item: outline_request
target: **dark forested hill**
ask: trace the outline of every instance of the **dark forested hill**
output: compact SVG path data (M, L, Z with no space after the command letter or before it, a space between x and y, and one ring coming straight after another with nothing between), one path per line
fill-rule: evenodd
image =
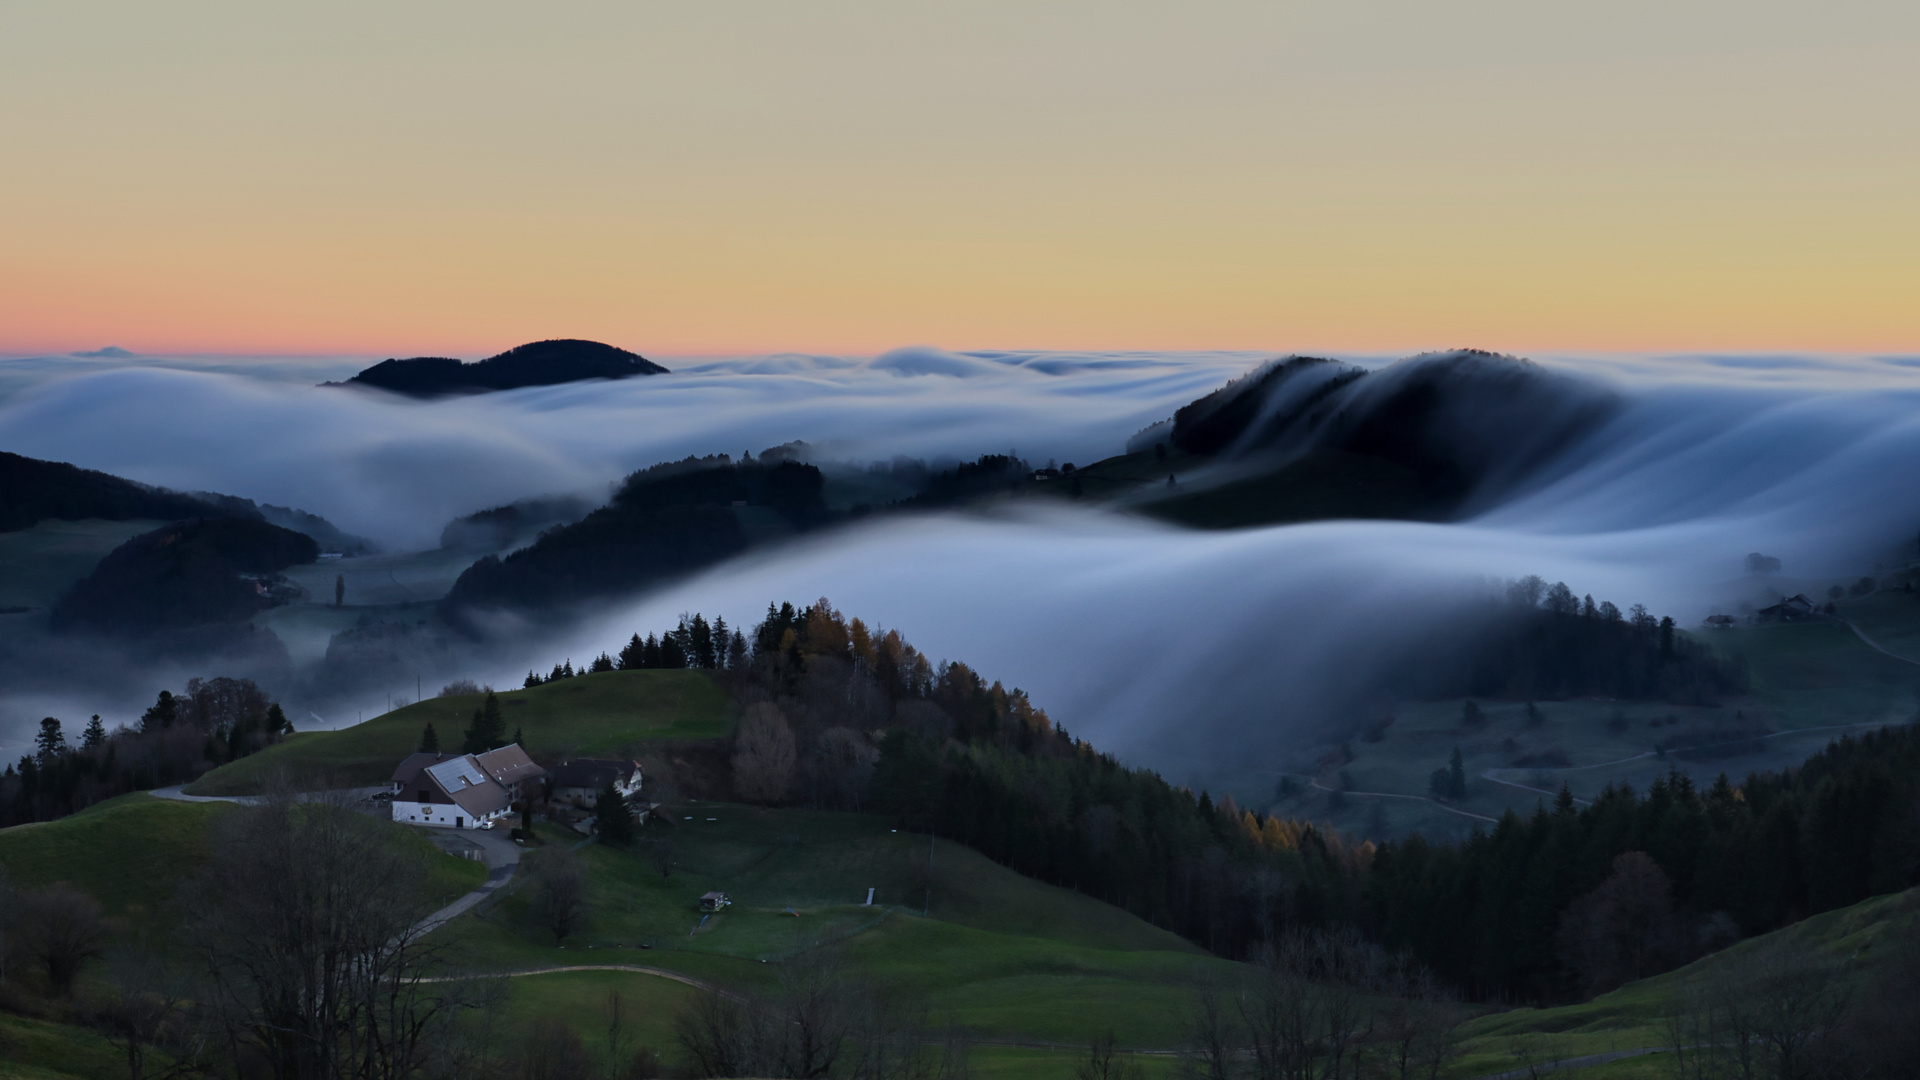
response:
M136 636L180 628L244 622L260 611L291 598L293 588L277 577L277 572L295 564L314 562L320 553L317 543L306 535L261 521L227 518L199 518L174 523L136 537L111 552L53 608L51 626L57 632L88 632L120 636Z
M412 396L427 397L458 393L471 393L560 384L587 379L619 379L635 376L668 373L668 369L632 352L597 342L569 338L528 343L475 363L464 363L456 359L433 357L389 359L364 370L342 384L371 387Z
M294 509L211 492L182 493L149 486L93 470L0 451L0 533L26 529L43 520L179 520L193 518L231 518L267 522L308 535L328 551L359 555L376 549L372 541L343 532L323 517Z
M1205 461L1236 463L1232 476L1211 486L1173 491L1149 505L1151 513L1184 523L1220 527L1339 517L1449 520L1536 474L1615 413L1618 404L1605 389L1513 357L1470 350L1410 358L1374 371L1320 358L1296 357L1275 361L1178 410L1158 453L1175 452Z
M71 520L98 519L118 521L223 516L260 516L257 509L245 514L237 505L217 504L209 499L150 487L107 474L64 463L39 460L0 451L0 533L24 529L46 519Z
M487 555L460 576L444 603L449 611L475 607L502 606L532 609L625 592L709 565L748 549L758 537L804 530L827 521L830 513L822 496L823 477L815 466L789 461L768 464L719 456L656 466L630 475L607 505L574 524L550 530L531 545L503 558Z

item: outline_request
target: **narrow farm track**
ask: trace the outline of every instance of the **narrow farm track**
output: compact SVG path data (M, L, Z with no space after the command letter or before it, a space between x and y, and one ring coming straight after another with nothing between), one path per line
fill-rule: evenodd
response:
M416 936L429 933L469 910L506 885L513 877L521 856L521 848L510 840L487 831L467 830L460 835L477 845L483 853L482 863L490 870L488 876L478 887L428 916L415 925ZM151 790L150 795L164 800L194 803L223 802L245 805L255 805L265 800L260 796L199 796L184 794L182 784ZM332 795L344 795L356 800L386 789L376 786L339 791L305 793L297 798L309 799Z
M1911 665L1920 666L1920 661L1893 652L1880 645L1870 637L1856 624L1849 620L1843 618L1839 621L1855 634L1857 638L1869 647L1890 658Z
M1407 799L1430 803L1438 808L1457 815L1477 820L1497 823L1499 819L1451 807L1425 796L1390 793L1347 790L1341 793L1350 796L1361 797ZM1315 789L1331 792L1339 790L1325 785L1313 778L1309 778L1309 785Z

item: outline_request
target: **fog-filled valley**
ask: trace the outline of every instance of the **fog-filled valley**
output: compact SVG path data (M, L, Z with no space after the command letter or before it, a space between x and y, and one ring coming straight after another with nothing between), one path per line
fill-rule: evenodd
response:
M0 405L0 447L181 491L210 491L313 513L382 550L286 568L305 602L263 611L252 623L278 640L226 665L256 671L287 703L298 728L347 724L458 677L503 686L566 659L578 663L694 610L750 627L771 601L819 598L1028 693L1071 733L1180 782L1258 794L1309 748L1351 736L1352 726L1418 692L1403 672L1517 579L1531 574L1625 609L1638 603L1688 629L1902 565L1912 556L1920 442L1906 366L1895 361L1758 358L1518 360L1475 354L1285 366L1244 354L951 353L907 348L869 360L798 356L668 363L671 374L424 401L312 384L354 364L16 362ZM798 441L775 454L821 467L825 527L750 526L737 556L539 613L472 609L464 635L439 632L435 605L486 550L510 551L602 504L625 473L692 455L757 454ZM223 669L218 655L159 655L125 643L36 639L12 613L0 753L18 755L42 714L130 721L160 687ZM1380 504L1305 514L1333 520L1198 529L1169 508L1242 493L1249 478L1362 459L1388 471ZM925 473L991 454L1012 455L1036 471L1077 461L1088 486L1064 471L961 503L869 512L913 495L902 457ZM336 636L372 619L434 637L383 668L323 663ZM453 519L520 501L521 530L448 540ZM1144 481L1107 489L1087 465L1123 454L1132 438ZM1182 427L1150 428L1237 378L1236 387L1183 414ZM1745 560L1756 552L1779 562L1756 576Z

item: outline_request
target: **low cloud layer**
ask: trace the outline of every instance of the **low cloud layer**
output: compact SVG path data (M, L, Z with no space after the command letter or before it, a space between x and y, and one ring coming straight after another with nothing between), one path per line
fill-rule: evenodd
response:
M694 609L751 625L769 601L830 598L847 613L899 629L922 648L1025 688L1067 728L1181 781L1275 769L1304 732L1365 692L1381 647L1439 631L1460 598L1491 580L1537 574L1624 606L1639 601L1686 622L1766 600L1770 584L1743 577L1744 555L1757 550L1784 560L1787 588L1876 571L1920 530L1920 388L1902 359L1705 358L1562 360L1557 365L1617 389L1624 408L1504 501L1465 523L1341 522L1205 533L1171 529L1112 514L1064 509L997 516L955 514L888 520L754 556L599 615L570 631L524 641L479 677L501 682L569 656L577 663L635 631L660 630ZM448 517L535 493L595 489L631 468L690 453L737 452L804 438L831 458L961 455L1016 449L1028 457L1088 460L1117 452L1125 437L1257 363L1248 355L949 353L915 348L868 361L799 355L674 364L675 375L417 403L226 371L125 367L68 373L51 364L0 401L0 447L182 488L211 489L308 509L395 546L431 544Z
M322 389L287 381L281 368L264 364L258 377L225 369L131 366L69 374L54 362L38 361L29 384L0 401L0 445L15 452L72 463L174 488L213 490L320 513L344 529L401 549L430 545L450 518L531 495L575 491L603 493L607 484L635 468L691 454L738 453L798 439L814 444L823 456L857 461L901 455L966 457L1013 450L1034 459L1086 460L1118 452L1127 436L1258 361L1245 354L1146 355L997 353L964 355L904 348L870 361L794 356L676 365L674 374L419 402L360 390Z

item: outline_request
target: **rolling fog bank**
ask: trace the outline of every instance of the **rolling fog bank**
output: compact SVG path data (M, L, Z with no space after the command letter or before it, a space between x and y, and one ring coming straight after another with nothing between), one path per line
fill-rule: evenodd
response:
M1353 520L1202 533L1073 503L878 519L758 552L640 598L604 605L567 626L497 626L492 649L447 656L448 671L501 685L570 657L576 664L694 610L751 626L769 601L829 598L845 613L898 630L921 649L1022 688L1068 730L1182 783L1280 768L1287 755L1376 698L1384 665L1435 638L1500 581L1533 573L1624 607L1639 602L1684 624L1770 602L1776 585L1869 573L1909 551L1920 522L1920 388L1899 361L1736 358L1559 361L1549 365L1619 397L1620 408L1469 520L1448 524ZM299 506L398 548L430 546L449 517L517 497L599 488L629 468L693 452L737 452L802 438L822 460L1017 452L1031 460L1090 460L1119 452L1126 437L1253 366L1258 357L938 353L904 349L869 362L797 356L676 366L675 375L418 404L215 372L125 369L43 380L0 401L0 447L158 482ZM16 753L27 723L67 695L39 690L6 702L0 752ZM317 688L289 710L299 724L314 710L335 723L352 701ZM1756 550L1783 560L1781 582L1744 577L1744 556ZM100 709L76 686L68 723ZM363 687L362 709L384 699Z

